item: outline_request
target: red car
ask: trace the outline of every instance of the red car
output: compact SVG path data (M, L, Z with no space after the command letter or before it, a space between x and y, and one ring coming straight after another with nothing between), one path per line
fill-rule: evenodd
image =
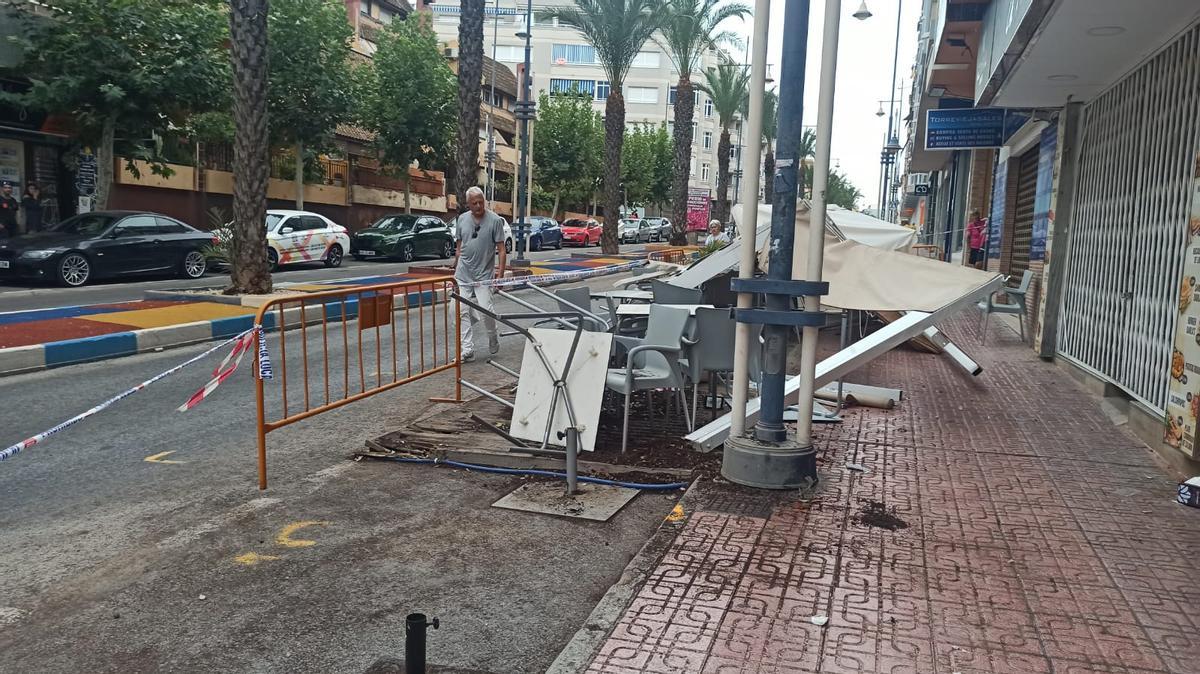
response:
M564 245L585 246L600 245L602 232L602 226L594 220L570 219L563 222L562 227L562 240Z

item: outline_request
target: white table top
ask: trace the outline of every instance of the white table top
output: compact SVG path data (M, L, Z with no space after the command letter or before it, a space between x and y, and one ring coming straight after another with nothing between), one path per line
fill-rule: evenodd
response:
M610 298L615 300L630 301L649 301L653 300L653 293L650 291L628 289L624 290L617 290L597 292L590 293L592 298Z
M714 308L713 305L670 304L662 304L658 305L646 304L623 304L615 308L618 316L648 316L652 306L667 306L675 308L687 309L691 315L695 314L696 309L701 308Z

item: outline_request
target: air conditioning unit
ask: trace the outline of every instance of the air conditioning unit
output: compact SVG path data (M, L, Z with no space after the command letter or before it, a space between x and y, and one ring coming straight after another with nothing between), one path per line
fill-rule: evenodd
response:
M449 59L458 58L458 47L448 46L443 49L444 56Z

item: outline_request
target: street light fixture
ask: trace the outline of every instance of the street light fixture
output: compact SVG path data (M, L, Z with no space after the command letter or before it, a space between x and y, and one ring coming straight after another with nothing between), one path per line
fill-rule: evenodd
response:
M866 0L862 0L859 8L852 16L859 20L865 20L869 18L873 15L867 7Z
M525 255L525 246L527 226L527 209L529 186L529 147L530 143L529 122L536 117L536 105L531 98L531 43L532 21L532 0L527 0L527 5L524 30L517 32L516 36L525 41L524 48L523 79L521 86L521 96L515 107L514 115L519 122L519 130L521 141L521 148L518 171L518 202L515 209L516 243L517 257L512 266L527 266Z
M882 101L880 101L878 111L874 114L878 117L882 117L886 114L885 113L882 107Z

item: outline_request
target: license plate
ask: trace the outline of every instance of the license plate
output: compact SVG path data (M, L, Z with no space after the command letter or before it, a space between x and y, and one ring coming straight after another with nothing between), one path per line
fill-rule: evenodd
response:
M359 253L363 256L375 256L376 252L372 250L360 250Z
M6 269L10 268L10 261L0 260L0 269Z

